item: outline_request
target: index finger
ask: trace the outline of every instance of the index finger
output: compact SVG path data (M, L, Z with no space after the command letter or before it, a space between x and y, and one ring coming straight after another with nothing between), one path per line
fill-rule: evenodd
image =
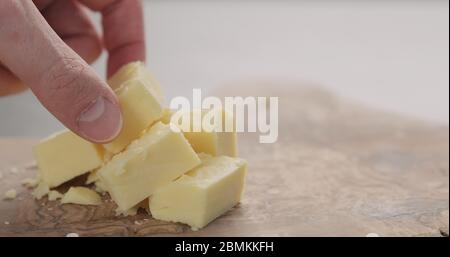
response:
M104 44L109 54L108 61L107 76L109 77L115 73L121 66L133 61L145 61L145 49L144 30L142 5L140 0L78 0L92 10L101 12L102 16L103 36Z

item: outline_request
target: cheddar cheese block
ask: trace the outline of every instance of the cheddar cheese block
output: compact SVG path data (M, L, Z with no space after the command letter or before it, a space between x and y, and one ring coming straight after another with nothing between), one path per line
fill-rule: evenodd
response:
M148 85L150 82L143 79L142 77L125 81L122 86L115 91L120 103L123 117L123 127L116 139L109 143L104 145L105 149L110 153L115 154L121 151L134 140L138 138L142 131L143 131L154 122L161 118L162 114L162 104L158 98Z
M183 112L180 113L179 118L172 115L177 112L168 110L164 110L164 114L160 122L167 124L172 123L179 127L183 132L186 138L197 153L203 153L215 156L219 156L223 155L232 157L236 157L238 155L237 146L237 138L233 115L229 112L220 109L218 110L195 110L189 113ZM189 119L190 126L184 129L182 125L182 119ZM213 121L213 115L219 115L216 117L220 117L220 122L215 125ZM193 118L195 112L200 112L201 121L200 121ZM230 129L226 130L227 121L231 124ZM195 131L194 128L200 128L199 131ZM204 124L210 125L206 129Z
M173 182L155 192L149 199L149 206L152 216L157 219L168 221L185 223L191 226L195 230L203 227L213 220L229 210L239 202L243 191L246 171L246 162L242 159L223 156L217 157L213 157L205 155L201 155L202 164L182 176Z
M101 166L103 162L103 150L101 146L89 142L70 131L66 130L55 134L43 140L38 144L34 146L33 151L39 170L41 182L51 188L55 187L75 177L97 168Z
M152 74L143 62L138 61L136 62L132 62L125 65L120 68L108 81L108 83L113 90L117 90L126 82L133 79L140 79L146 82L149 89L162 104L164 103L164 95L162 91L161 87Z
M132 143L127 149L113 157L109 162L99 169L97 173L100 180L112 198L117 203L119 211L126 211L148 197L159 188L167 184L191 169L200 164L200 160L182 133L177 133L172 131L169 126L159 122L144 133L142 137Z

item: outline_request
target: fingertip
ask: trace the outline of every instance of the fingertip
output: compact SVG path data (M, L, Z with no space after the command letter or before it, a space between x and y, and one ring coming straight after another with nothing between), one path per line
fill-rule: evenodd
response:
M81 136L90 141L97 143L106 143L111 141L118 136L122 128L123 122L122 114L119 105L115 103L103 96L99 96L86 107L79 115L77 121L77 125Z

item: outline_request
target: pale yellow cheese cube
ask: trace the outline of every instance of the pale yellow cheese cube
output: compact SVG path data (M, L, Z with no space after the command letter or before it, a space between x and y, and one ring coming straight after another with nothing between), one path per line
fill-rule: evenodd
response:
M104 185L114 201L116 202L120 211L126 211L151 195L154 191L170 182L194 167L201 163L197 155L184 137L182 133L177 133L172 131L169 126L159 122L154 125L140 138L132 143L122 152L113 157L111 160L98 170L98 176L100 180Z
M149 82L139 78L126 81L116 92L122 109L123 121L123 125L122 130L116 139L109 143L104 145L107 151L115 154L121 151L132 141L138 138L142 131L143 131L162 116L162 103L157 98L147 85Z
M129 80L137 79L141 79L146 82L149 89L157 98L161 103L164 103L164 97L163 93L159 84L149 70L148 70L143 62L138 61L136 62L132 62L125 65L120 68L108 81L108 83L113 90L119 89L123 84Z
M101 146L88 142L72 132L66 130L50 136L33 147L33 152L37 162L42 183L52 188L57 186L75 177L97 168L101 166L103 162L103 150Z
M61 203L64 204L70 203L84 205L100 205L102 202L100 195L99 195L94 191L88 188L84 187L71 187L64 195L61 200Z
M187 173L168 185L155 192L149 199L149 205L152 216L157 219L188 224L195 230L203 227L213 220L232 208L240 201L244 186L246 170L246 162L241 159L223 156L217 157L213 157L205 155L201 155L202 164Z
M203 153L215 156L219 156L223 155L233 157L237 157L238 153L237 148L237 135L235 130L234 119L231 113L223 110L203 110L201 111L197 110L186 114L187 113L181 114L190 119L190 128L187 130L179 126L183 131L186 138L197 153ZM214 124L217 126L211 131L207 131L203 129L201 123L204 117L210 111L222 116L222 124ZM166 124L170 122L180 125L182 117L180 120L175 120L171 119L174 112L170 112L169 110L165 110L161 121ZM195 112L201 112L201 116L202 120L199 122L193 118ZM230 122L232 128L231 132L226 132L226 122ZM200 132L193 132L195 127L201 128Z
M235 133L231 132L203 132L185 132L184 134L186 138L191 144L194 149L197 153L204 153L209 154L215 156L221 156L221 155L233 157L237 157L237 146L236 148L237 141L237 137Z

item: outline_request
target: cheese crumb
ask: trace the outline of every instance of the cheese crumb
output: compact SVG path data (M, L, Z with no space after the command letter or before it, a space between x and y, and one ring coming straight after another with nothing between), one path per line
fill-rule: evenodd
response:
M65 236L68 237L79 237L79 234L75 233L69 233Z
M106 191L106 185L101 180L97 180L94 185L94 190L99 193L102 194L106 193L107 189Z
M59 192L55 190L51 190L48 194L48 200L50 201L54 201L58 199L61 199L63 196L64 195Z
M5 226L6 225L9 225L11 223L8 221L4 221Z
M17 194L16 190L15 189L11 189L7 191L6 191L4 195L4 200L12 200L16 198Z
M14 174L18 173L18 168L16 167L11 167L10 170L10 172Z
M38 184L39 183L38 179L34 178L25 178L25 179L21 181L21 184L27 188L35 188Z
M50 190L48 186L47 185L43 183L39 183L37 187L34 189L33 194L34 197L39 200L40 199L44 196L48 194Z
M71 203L75 204L88 205L100 205L102 202L101 197L94 191L88 188L84 187L71 187L64 195L61 201L62 204Z
M121 215L126 217L127 216L134 216L136 215L139 208L140 207L136 206L134 207L133 207L125 211L122 211L118 209L115 210L116 216L121 216Z
M104 195L106 193L103 189L96 185L95 185L93 189L98 193Z

